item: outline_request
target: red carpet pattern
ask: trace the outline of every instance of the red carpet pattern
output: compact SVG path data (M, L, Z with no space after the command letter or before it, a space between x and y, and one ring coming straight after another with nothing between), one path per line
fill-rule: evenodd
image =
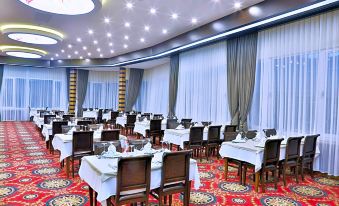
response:
M51 155L45 148L45 142L41 141L41 135L32 122L0 122L0 205L8 205L12 206L23 205L46 205L56 206L89 205L88 194L88 188L84 182L77 176L73 179L67 179L64 171L60 169L60 165L58 159L58 154ZM244 186L237 184L238 180L237 171L230 167L229 178L225 181L223 175L223 161L215 158L209 161L203 160L199 165L202 186L199 191L192 190L191 199L191 205L237 205L298 206L308 205L325 206L332 206L339 205L339 180L331 179L318 175L312 180L307 174L306 181L296 184L292 176L287 178L287 185L285 188L281 180L276 191L272 185L268 185L265 193L256 193L253 188L253 183L248 176L248 185ZM183 198L178 195L174 199L174 206L182 205L181 200ZM151 203L152 206L157 205L156 203Z

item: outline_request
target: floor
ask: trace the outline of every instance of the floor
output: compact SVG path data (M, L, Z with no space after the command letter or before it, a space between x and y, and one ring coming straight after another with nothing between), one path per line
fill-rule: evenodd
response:
M84 182L77 176L73 179L67 179L64 171L60 169L58 154L51 155L45 148L45 142L42 141L40 134L34 124L30 122L0 122L0 205L51 205L56 206L89 205L88 195L88 188ZM285 188L280 180L277 191L272 185L267 186L266 193L256 193L253 189L253 182L249 180L249 185L244 186L237 184L238 178L236 170L230 167L229 179L225 182L223 174L223 161L215 158L209 161L203 160L199 165L202 186L199 191L192 190L191 199L191 205L258 205L281 206L294 205L298 206L305 205L315 205L319 206L332 205L330 206L339 205L339 180L330 179L318 174L313 180L307 175L305 181L297 185L292 177L287 177L288 183ZM181 205L181 197L176 195L173 206ZM150 205L157 205L153 203Z

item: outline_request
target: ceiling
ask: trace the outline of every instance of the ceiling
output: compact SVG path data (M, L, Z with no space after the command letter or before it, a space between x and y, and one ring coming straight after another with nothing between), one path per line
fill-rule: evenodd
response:
M56 59L105 58L112 57L145 48L153 46L167 40L203 25L230 14L239 10L234 7L234 3L240 3L242 9L263 1L264 0L106 0L102 8L87 14L71 16L47 13L29 7L17 0L1 0L0 15L0 25L11 23L30 24L52 28L62 32L65 36L64 40L54 45L33 45L19 42L9 39L6 35L0 34L0 45L9 45L30 46L45 50L49 53L43 59ZM155 14L151 14L150 9L156 9ZM127 8L128 3L132 4L134 8ZM177 14L177 18L173 19L172 14ZM145 31L145 26L149 26L149 31ZM89 30L93 30L93 34L89 34ZM192 22L193 18L197 22ZM0 53L1 56L6 54ZM167 33L163 33L165 29ZM128 39L124 38L128 35Z

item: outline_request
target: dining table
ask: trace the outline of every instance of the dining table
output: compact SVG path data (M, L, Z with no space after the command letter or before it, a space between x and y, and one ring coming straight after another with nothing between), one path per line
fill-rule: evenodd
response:
M149 130L150 130L150 120L145 119L141 121L136 121L135 124L134 129L133 131L138 134L143 135L141 136L146 137L146 131ZM161 130L165 130L166 129L167 121L166 119L163 119L161 123Z

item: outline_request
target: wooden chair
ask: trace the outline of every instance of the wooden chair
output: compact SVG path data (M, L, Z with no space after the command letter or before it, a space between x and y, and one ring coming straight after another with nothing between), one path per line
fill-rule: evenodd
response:
M185 123L186 122L191 123L192 119L187 118L183 118L183 120L182 118L180 124L184 125Z
M303 182L304 180L304 168L309 168L310 170L310 174L312 179L313 177L313 167L314 159L316 152L316 143L317 139L320 135L318 134L316 135L314 135L306 136L305 139L302 154L300 160L301 174Z
M251 139L255 138L257 134L257 130L249 130L247 131L246 131L244 135L245 135L246 138Z
M119 111L112 111L111 114L111 120L109 120L110 123L114 125L115 129L116 127L116 120L119 115Z
M101 141L117 141L119 140L120 130L121 129L116 129L112 130L103 130L101 133Z
M221 141L220 138L220 131L222 126L220 125L218 126L209 126L208 131L208 139L206 145L205 144L206 150L205 148L206 155L206 159L208 160L211 150L212 149L216 149L218 154Z
M149 141L146 139L130 139L129 141L128 139L128 144L131 145L135 146L134 147L134 149L136 149L141 150Z
M277 178L277 176L279 171L280 153L280 149L281 143L284 139L268 139L265 143L263 158L263 161L260 175L262 190L262 192L265 192L265 183L266 179L265 178L265 174L269 172L272 172L275 189L277 189L278 176ZM249 166L253 167L254 166L246 163L245 162L244 169L244 183L246 182L246 178L247 166Z
M61 134L62 132L62 126L68 125L68 122L66 121L54 121L52 124L52 135L50 135L48 143L49 145L49 152L52 153L53 153L54 149L53 148L52 142L55 134Z
M72 147L72 154L71 158L72 162L72 176L74 179L74 161L77 159L79 159L79 166L81 163L81 158L88 155L93 155L94 152L93 147L93 131L75 131L73 132Z
M120 158L118 161L117 184L116 185L116 195L109 198L108 205L112 204L115 206L125 205L128 204L132 204L140 202L146 205L148 205L149 200L148 200L150 192L151 162L153 155L147 155L143 156L133 157Z
M195 126L190 128L189 141L184 143L188 146L185 148L190 149L194 150L193 151L193 156L200 157L200 161L202 160L202 156L203 144L203 135L204 127L202 126Z
M147 118L145 119L150 120L150 115L152 114L148 113L143 113L145 114L141 114L141 119Z
M153 117L153 119L158 120L156 119L161 119L162 121L163 117L164 119L163 114L154 114Z
M279 178L282 171L284 186L286 186L286 170L288 167L291 168L293 167L295 170L294 169L295 174L296 182L299 183L298 178L300 150L301 141L303 137L304 136L299 136L301 137L292 137L288 138L287 142L286 147L285 159L282 161L280 161L279 170Z
M78 120L77 123L77 125L89 126L87 125L94 123L90 120Z
M131 114L127 115L127 121L125 125L126 136L128 133L129 130L131 135L132 133L133 135L133 132L136 120L136 116L135 114L129 115Z
M161 128L162 120L160 119L154 119L150 121L150 129L148 130L146 130L146 137L149 138L153 137L153 144L156 144L156 137L159 137L159 144L162 138L162 132Z
M177 151L179 152L163 153L163 165L161 175L161 180L160 187L151 191L151 195L158 200L158 205L163 206L166 202L166 197L169 196L169 205L172 205L172 194L182 193L184 194L183 203L184 206L188 206L190 197L190 184L189 177L190 161L191 151ZM165 202L162 200L165 199Z
M237 125L226 125L225 128L224 132L236 132L237 129Z
M99 109L98 112L98 113L97 117L96 122L99 124L103 122L103 109Z
M55 114L51 115L53 114L48 114L43 116L44 118L44 124L50 124L52 118L55 118L57 116Z
M74 117L74 114L65 114L61 117L65 120L63 121L70 121L71 117Z
M89 124L94 124L96 122L96 118L94 117L83 117L82 120L85 121L91 121L91 123Z
M202 125L206 127L212 124L212 122L210 121L202 121L202 123L201 121Z
M177 119L167 119L166 128L167 129L175 129L179 124L177 121Z
M225 142L234 140L238 134L238 132L228 132L224 131L224 140Z
M276 129L263 129L264 134L265 132L266 137L275 136L277 134Z

